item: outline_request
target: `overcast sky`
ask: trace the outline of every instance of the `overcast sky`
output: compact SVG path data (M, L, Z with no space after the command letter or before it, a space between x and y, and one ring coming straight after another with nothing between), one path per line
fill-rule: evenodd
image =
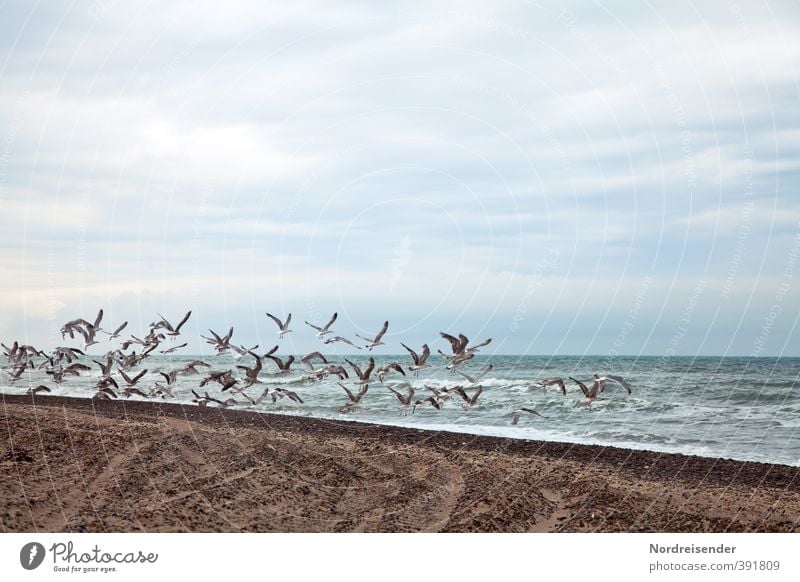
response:
M234 341L274 345L276 329L263 313L293 313L296 323L281 352L304 351L318 344L302 320L322 321L339 311L338 333L375 333L386 318L391 322L385 354L400 352L399 343L437 342L440 329L492 338L495 353L800 355L800 6L795 2L665 2L539 3L416 3L225 2L97 2L0 2L0 339L52 346L62 342L57 331L64 321L105 309L108 328L127 319L134 333L161 313L176 320L191 307L188 336L236 326Z

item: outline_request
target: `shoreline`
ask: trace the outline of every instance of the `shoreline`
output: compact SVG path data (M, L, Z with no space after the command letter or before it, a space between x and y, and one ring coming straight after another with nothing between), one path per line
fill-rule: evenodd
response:
M800 467L591 445L529 440L295 416L147 401L96 401L84 397L2 395L3 435L0 439L0 479L9 495L0 507L2 531L636 531L798 531L800 518Z

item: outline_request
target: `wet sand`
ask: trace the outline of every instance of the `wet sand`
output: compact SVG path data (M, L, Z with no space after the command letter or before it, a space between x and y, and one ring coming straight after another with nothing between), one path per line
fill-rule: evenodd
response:
M104 401L46 396L0 396L0 485L0 529L5 532L229 532L696 532L787 532L800 530L800 468L794 467L592 446L506 439L153 402Z

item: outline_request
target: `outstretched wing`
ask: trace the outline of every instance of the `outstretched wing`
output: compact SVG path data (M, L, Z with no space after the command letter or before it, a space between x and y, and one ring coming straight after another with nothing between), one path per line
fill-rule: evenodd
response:
M332 325L336 320L338 316L338 312L335 312L331 318L328 322L324 327L323 330L327 331Z
M377 335L375 337L374 342L376 343L380 342L381 339L388 329L389 323L388 321L385 321L381 329Z
M453 354L458 353L459 341L457 338L444 332L440 332L440 335L450 343Z
M630 395L632 393L630 385L627 383L623 377L614 375L606 375L606 378L624 387Z
M193 312L189 311L185 315L174 329L175 333L178 333L183 325L187 322Z
M280 330L283 326L283 323L275 316L267 312L266 314L269 318L273 320Z
M415 365L419 365L419 357L416 352L401 342L401 346L407 350L410 354L415 364Z

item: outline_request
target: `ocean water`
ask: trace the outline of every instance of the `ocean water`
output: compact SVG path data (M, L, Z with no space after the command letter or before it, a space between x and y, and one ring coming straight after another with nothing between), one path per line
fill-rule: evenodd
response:
M266 388L285 388L295 391L305 402L301 404L282 399L273 404L269 398L255 408L259 411L525 439L603 445L800 466L800 358L620 357L530 356L477 356L460 369L473 376L491 362L494 369L478 382L484 389L475 407L465 411L456 395L439 411L425 404L412 412L403 408L387 385L405 393L404 381L416 388L415 401L432 395L424 386L443 387L469 384L460 376L444 369L445 360L432 354L429 368L420 371L420 376L392 374L381 383L374 379L360 405L344 414L339 410L349 401L334 376L322 381L309 380L307 368L297 361L288 375L277 374L277 366L267 359L260 377L265 384L252 386L245 392L255 398ZM94 385L100 376L100 368L86 359L94 368L80 377L70 377L59 387L42 371L31 370L12 385L7 374L0 374L0 392L18 395L41 382L53 388L52 394L90 398L94 393ZM252 358L235 359L231 354L209 356L163 355L149 357L145 364L149 371L137 387L145 390L163 378L156 373L176 369L195 359L204 359L215 370L225 370L240 365L252 366ZM582 391L567 378L573 376L588 383L593 373L623 375L632 386L632 395L611 383L591 408L582 403ZM175 400L189 404L202 376L180 375L174 390ZM538 379L563 376L569 389L565 397L556 386L543 390L535 385ZM520 407L534 408L546 418L524 415L515 427L511 423L512 412ZM375 356L379 366L394 360L405 367L411 363L409 356ZM219 383L206 385L210 395L224 400L230 393L221 393ZM239 403L233 408L252 409L242 396L232 395ZM361 355L348 358L363 367L369 357ZM352 391L356 391L352 379L345 382ZM344 363L339 357L331 361Z

